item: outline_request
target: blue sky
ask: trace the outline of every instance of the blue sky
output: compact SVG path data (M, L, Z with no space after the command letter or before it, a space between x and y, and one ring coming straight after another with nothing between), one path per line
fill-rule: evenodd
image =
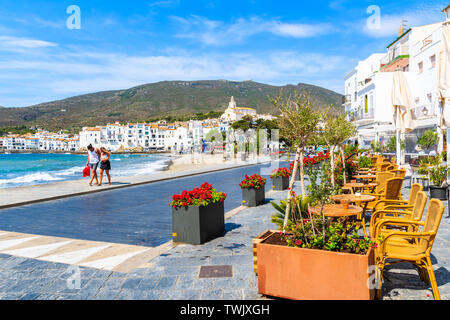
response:
M416 26L445 20L441 10L447 5L448 1L365 1L332 0L286 1L238 0L216 1L203 0L119 1L81 0L62 1L48 0L0 0L0 106L21 107L91 92L129 88L141 84L167 80L202 80L209 79L252 80L276 85L308 83L320 86L343 93L343 76L360 60L376 52L385 52L387 45L396 37L402 17L408 20L407 26ZM65 24L70 15L66 11L70 5L77 5L81 11L81 29L70 30ZM367 8L372 5L379 6L381 14L381 23L377 29L367 27Z

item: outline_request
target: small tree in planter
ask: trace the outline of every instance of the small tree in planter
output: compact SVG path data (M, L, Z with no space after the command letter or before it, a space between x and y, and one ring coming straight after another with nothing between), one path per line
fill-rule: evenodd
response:
M344 185L346 182L345 157L343 145L345 141L352 137L356 131L356 127L346 119L344 115L336 117L334 116L330 116L328 112L324 117L324 127L322 131L322 135L323 139L330 148L331 174L331 182L334 186L336 182L335 179L335 174L334 170L335 166L334 155L334 149L337 148L340 152L341 156L341 160L343 164L343 179Z
M375 286L371 287L370 282L369 268L374 265L374 254L373 249L378 243L368 238L359 237L356 223L342 218L335 220L327 219L323 214L323 209L321 215L311 215L307 210L304 214L300 207L296 222L290 220L285 232L266 231L255 240L256 246L258 278L258 286L260 294L290 299L317 300L356 300L366 300L373 299L375 295ZM317 171L309 172L311 183L309 199L314 204L322 206L329 201L329 197L335 191L329 182L329 170L324 162L321 177Z
M417 141L417 145L421 147L422 149L427 151L434 146L439 142L439 138L438 133L433 130L430 129L425 131Z
M280 128L280 133L282 138L290 142L294 149L296 150L292 176L291 180L289 184L289 189L292 190L295 182L296 171L300 168L300 180L302 191L302 197L306 197L306 192L304 180L304 153L305 149L312 140L318 131L318 127L321 117L319 113L314 110L309 96L306 94L299 95L296 91L293 98L289 97L286 101L281 95L271 101L279 110L281 114L278 118L278 124ZM286 228L288 221L291 211L291 205L292 193L289 191L284 224Z
M292 173L289 169L282 167L284 168L280 168L276 169L271 173L270 178L272 179L273 189L276 190L280 191L285 190L288 188L289 184L289 177L290 177Z
M386 150L390 152L396 152L396 148L397 146L396 141L396 136L391 136L388 141L386 145ZM401 140L400 143L401 150L404 151L406 147L406 143L405 140Z
M371 146L371 150L376 154L381 154L386 151L386 147L381 143L378 141L372 141L370 145Z
M374 288L368 285L370 281L369 269L374 263L374 255L373 248L377 246L376 242L368 238L363 238L358 235L356 223L342 218L335 220L330 220L323 215L323 209L321 215L311 215L307 210L304 214L300 208L296 223L290 220L286 229L286 233L281 232L267 231L262 234L254 241L256 245L256 258L258 274L258 286L260 294L290 299L317 300L347 300L366 300L373 299L375 295ZM328 181L326 173L322 175L320 183L316 181L318 171L310 173L312 182L310 200L321 206L325 204L334 190Z
M265 203L265 189L266 179L257 174L250 176L246 175L244 180L238 185L242 188L243 204L249 207L254 207Z
M224 233L225 229L224 218L224 201L227 197L226 193L218 192L209 184L205 182L200 188L196 188L191 191L184 190L180 195L174 195L171 203L172 209L172 225L174 242L181 242L193 244L201 244L220 236Z

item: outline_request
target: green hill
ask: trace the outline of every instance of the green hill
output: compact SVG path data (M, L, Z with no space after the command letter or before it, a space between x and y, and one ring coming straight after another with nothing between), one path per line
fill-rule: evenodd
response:
M304 84L281 86L275 86L249 81L240 82L220 80L212 81L167 81L143 85L126 90L107 91L83 95L23 108L0 108L0 127L25 125L30 126L41 126L50 130L71 128L77 130L84 126L102 125L113 121L127 122L144 121L148 119L172 115L188 115L203 112L225 110L231 97L235 96L238 106L256 108L259 113L268 113L275 114L277 112L266 96L275 97L283 90L283 94L289 94L296 90L310 92L313 103L321 109L333 103L338 110L342 110L341 105L342 95L320 87Z

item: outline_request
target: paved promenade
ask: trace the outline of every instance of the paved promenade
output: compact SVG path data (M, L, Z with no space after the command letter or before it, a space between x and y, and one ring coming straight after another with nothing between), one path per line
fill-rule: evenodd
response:
M209 165L205 168L182 171L183 172L171 171L165 171L148 175L144 175L128 177L113 177L113 182L111 186L105 184L101 187L88 185L89 179L59 182L48 184L29 186L14 188L0 189L0 209L18 206L40 202L44 200L54 200L77 195L83 195L135 186L143 185L148 183L183 177L187 177L210 172L214 172L222 170L248 166L269 161L270 159L262 158L258 160L240 161L235 162L237 163Z
M74 269L72 265L21 257L9 254L0 253L0 299L108 299L163 299L188 299L198 300L221 299L266 299L257 293L257 277L253 274L252 239L261 232L276 227L269 221L273 210L270 204L254 208L240 208L229 214L226 223L226 235L201 246L181 245L163 251L161 255L151 258L139 267L127 272L121 272L84 266ZM432 299L431 289L419 279L416 271L406 264L391 266L385 273L385 282L383 288L383 299L412 299L423 300ZM450 222L446 210L431 254L442 299L450 299L450 275L448 269L450 255L449 248ZM199 271L203 266L229 266L231 273L222 278L199 278ZM285 198L288 193L270 191L267 195L268 200L279 200ZM80 289L73 288L74 280L79 269ZM409 194L409 189L404 189L404 194ZM0 230L0 248L2 234ZM295 189L299 191L298 184Z

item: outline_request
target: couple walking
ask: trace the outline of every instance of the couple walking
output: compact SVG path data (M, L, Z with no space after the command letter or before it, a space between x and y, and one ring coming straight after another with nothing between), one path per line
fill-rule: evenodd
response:
M110 157L111 153L103 147L99 149L93 147L91 143L87 148L88 150L88 159L86 165L90 167L92 172L90 181L89 185L92 186L93 179L95 179L98 186L102 185L103 178L103 174L105 171L108 178L108 184L111 185L111 179L109 171L111 170ZM100 163L100 182L98 179L97 170Z

